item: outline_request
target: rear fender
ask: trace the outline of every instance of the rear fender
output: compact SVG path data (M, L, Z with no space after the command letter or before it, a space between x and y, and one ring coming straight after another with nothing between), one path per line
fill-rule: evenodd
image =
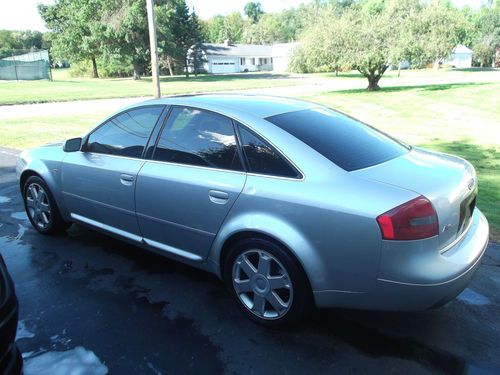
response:
M272 238L281 243L288 249L301 265L308 277L313 290L315 285L321 284L323 275L327 274L323 264L311 245L301 233L292 224L265 212L250 212L252 213L239 214L228 218L221 228L213 242L208 258L212 271L222 278L221 271L221 257L224 244L234 236L240 234L247 232L256 232Z

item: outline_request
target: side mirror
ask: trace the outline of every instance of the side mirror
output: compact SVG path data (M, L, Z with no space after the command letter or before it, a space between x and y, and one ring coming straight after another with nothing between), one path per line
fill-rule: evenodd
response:
M82 138L73 138L65 141L63 148L64 151L67 152L73 152L80 151L82 143Z

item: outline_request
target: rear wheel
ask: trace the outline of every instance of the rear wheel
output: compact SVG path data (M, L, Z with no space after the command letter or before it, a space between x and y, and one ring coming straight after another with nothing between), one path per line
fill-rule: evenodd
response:
M43 179L37 176L31 176L26 181L23 188L23 194L25 209L29 219L34 228L39 232L45 234L53 234L60 233L67 229L70 224L65 222L61 216L55 201L47 185Z
M309 284L302 269L295 259L284 249L276 243L262 239L246 239L237 243L229 252L226 258L224 269L224 277L226 285L244 313L255 322L270 327L281 327L290 325L300 320L311 306Z

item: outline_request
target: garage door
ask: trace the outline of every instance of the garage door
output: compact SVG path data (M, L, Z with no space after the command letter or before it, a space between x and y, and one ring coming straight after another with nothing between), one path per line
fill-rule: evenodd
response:
M234 60L218 60L212 62L212 73L233 73L237 72L237 68L236 61Z

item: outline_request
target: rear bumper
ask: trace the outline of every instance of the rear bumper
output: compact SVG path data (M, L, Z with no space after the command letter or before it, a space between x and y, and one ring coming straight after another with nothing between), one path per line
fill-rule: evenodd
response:
M416 243L406 251L390 243L383 245L379 276L370 291L362 293L355 293L336 291L319 291L313 293L318 307L338 307L380 310L423 310L440 306L451 300L467 287L479 266L480 262L488 244L489 232L488 222L482 213L476 209L473 216L472 224L466 235L444 253L426 251L424 242Z

